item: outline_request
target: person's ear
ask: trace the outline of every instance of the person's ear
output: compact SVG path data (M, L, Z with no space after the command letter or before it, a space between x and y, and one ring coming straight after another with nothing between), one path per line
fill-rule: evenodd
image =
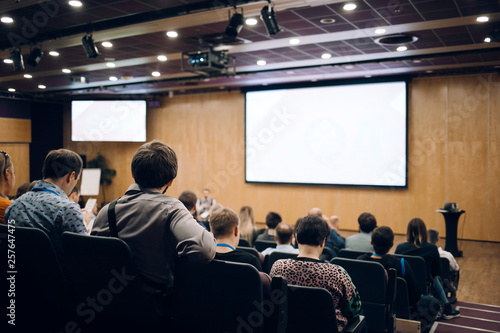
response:
M276 243L278 242L278 238L277 235L274 235L274 239Z
M234 236L237 237L239 236L239 226L236 226L234 230Z

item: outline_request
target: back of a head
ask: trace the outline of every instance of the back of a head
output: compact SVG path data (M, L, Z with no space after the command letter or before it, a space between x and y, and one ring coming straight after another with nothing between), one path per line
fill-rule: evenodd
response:
M383 255L387 254L393 245L394 239L394 234L391 228L386 226L381 226L374 229L371 234L371 238L373 247L375 253L379 255Z
M286 223L282 222L281 221L276 228L276 232L277 240L278 244L283 245L287 245L291 243L294 231L292 226Z
M244 222L242 221L248 222L253 226L255 223L254 212L252 207L250 206L242 206L239 213L240 222Z
M181 201L188 211L191 211L195 206L197 201L197 197L195 193L191 191L187 190L185 191L183 191L179 196L179 201Z
M29 191L30 184L29 182L25 182L18 187L15 198L17 199L18 198L24 194Z
M316 215L322 217L323 214L320 208L313 208L308 211L308 215Z
M427 234L428 232L428 238L429 242L433 244L437 244L438 243L440 238L439 237L439 232L435 229L428 229Z
M270 229L275 229L276 227L282 220L281 216L277 213L273 212L269 212L266 216L266 226Z
M359 228L360 226L361 231L368 233L373 231L377 226L377 222L375 218L371 213L366 212L361 214L358 218Z
M166 144L158 140L154 140L141 146L137 151L134 156L131 163L132 173L136 183L143 188L161 188L167 184L176 177L177 173L178 165L176 154L172 148Z
M231 209L226 207L212 213L209 223L210 225L210 229L216 239L224 237L231 235L235 227L239 225L239 220L238 215Z
M296 238L298 243L303 245L320 246L323 241L330 235L330 229L326 221L322 218L316 215L309 215L302 218L296 229Z
M76 179L80 174L83 166L83 162L80 156L76 153L70 150L66 149L59 149L57 150L53 150L48 153L44 161L42 169L42 179L58 179L70 174L74 171L76 175L75 176Z
M419 218L413 218L413 219L409 221L407 229L407 240L408 242L413 244L419 248L422 244L427 243L427 230L425 224L423 220Z

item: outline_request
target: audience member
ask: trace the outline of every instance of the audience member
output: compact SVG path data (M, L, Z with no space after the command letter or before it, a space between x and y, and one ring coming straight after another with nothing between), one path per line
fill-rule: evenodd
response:
M315 215L311 215L303 218L297 226L296 232L296 236L299 248L299 256L295 259L284 259L276 261L272 267L270 275L272 276L280 275L287 279L288 284L306 286L321 287L327 289L333 296L337 321L338 331L343 332L348 322L359 315L361 311L361 302L360 297L347 272L339 266L328 263L320 262L319 257L323 250L326 240L330 233L328 224L320 217Z
M452 308L444 292L439 276L441 268L439 252L437 248L434 244L428 243L427 239L428 235L426 226L423 220L419 218L413 218L408 224L406 238L407 236L407 242L398 245L395 251L396 254L419 256L425 260L428 277L432 287L432 295L441 301L445 306L443 317L445 319L451 319L460 316L460 312Z
M24 194L30 190L30 183L28 182L24 182L26 183L21 184L18 188L16 192L15 199L17 199Z
M81 209L82 212L84 216L84 221L87 233L89 233L92 227L93 221L95 220L96 216L93 211L88 211L84 209ZM68 197L70 201L74 202L80 206L79 201L80 203L80 192L78 186L75 186L72 190Z
M330 248L333 252L336 257L341 249L345 248L345 238L339 234L340 224L340 219L336 216L332 216L326 220L330 227L330 234L326 242L325 246Z
M12 203L6 211L6 218L15 221L15 225L26 227L32 227L41 229L46 232L51 240L55 250L62 259L62 247L60 237L64 231L86 234L84 218L79 205L69 200L68 196L75 186L81 174L82 168L82 158L76 153L67 149L51 150L44 160L42 171L42 177L31 190Z
M453 255L449 252L442 249L442 247L438 247L438 251L441 258L444 258L448 260L450 264L450 271L452 279L451 278L454 288L456 289L458 288L459 276L459 266L456 260ZM437 246L440 239L438 230L433 229L428 229L429 242Z
M277 213L273 212L269 212L266 216L266 225L267 227L265 231L257 237L256 241L274 241L274 237L276 234L275 229L280 222L282 222L282 220L281 216Z
M215 254L216 243L213 235L200 226L180 201L164 194L176 177L178 168L177 157L173 149L161 141L155 140L141 146L134 155L131 164L132 175L135 181L128 189L123 197L119 198L99 211L91 235L118 237L126 242L130 247L138 269L147 288L148 292L155 294L170 294L174 282L173 277L174 264L177 258L185 256L196 262L207 263L211 261ZM108 210L115 210L116 221L108 219Z
M5 216L6 210L13 202L9 199L9 195L15 186L15 175L14 166L12 161L9 155L4 151L0 151L0 168L1 172L0 177L0 223L6 224L6 220Z
M257 237L258 232L255 221L253 208L249 206L242 206L239 213L240 225L240 237L248 241L251 247Z
M377 226L377 222L374 216L370 213L365 212L361 214L358 218L359 229L359 233L348 237L345 242L345 248L349 250L359 251L366 252L373 252L373 247L371 244L371 233L373 229Z
M276 233L275 238L277 245L275 249L271 247L266 249L261 254L265 256L270 254L275 251L291 253L298 254L299 250L295 248L291 245L294 240L294 231L293 227L286 223L280 222L276 228Z
M217 242L217 246L215 258L221 260L251 264L260 271L262 271L261 263L257 257L249 253L237 248L240 239L239 224L239 216L231 209L226 207L212 213L210 217L210 228Z
M197 201L197 197L195 193L191 191L187 190L182 192L179 196L178 200L182 203L191 214L196 221L205 229L208 230L205 226L204 224L197 220L196 216L197 214L196 205Z
M208 221L208 217L210 213L212 207L217 204L216 200L210 197L210 190L208 189L204 189L203 192L203 197L199 199L198 200L196 205L199 216L204 222Z

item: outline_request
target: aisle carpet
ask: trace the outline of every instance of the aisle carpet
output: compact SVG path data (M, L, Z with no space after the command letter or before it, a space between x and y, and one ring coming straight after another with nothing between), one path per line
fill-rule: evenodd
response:
M461 315L460 317L449 320L442 320L435 322L429 333L454 333L477 332L500 332L500 306L489 305L463 302L457 302L455 305L456 309L460 311Z

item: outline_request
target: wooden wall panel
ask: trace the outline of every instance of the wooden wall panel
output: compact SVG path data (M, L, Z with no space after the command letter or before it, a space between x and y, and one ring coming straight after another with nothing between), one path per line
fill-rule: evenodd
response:
M0 118L0 142L21 143L27 143L31 142L31 119L4 118Z
M409 190L394 190L298 186L283 186L248 184L244 182L244 95L238 92L227 92L178 96L162 99L162 107L148 109L148 141L157 138L174 147L179 159L179 174L168 194L175 197L188 188L200 195L203 188L209 187L217 201L238 211L243 204L254 208L257 221L263 222L267 213L272 210L279 212L287 223L293 224L311 208L317 206L327 215L340 215L342 229L357 230L357 217L364 211L372 211L381 225L390 225L396 233L405 234L407 222L413 217L419 216L431 227L438 229L444 237L444 219L435 210L441 207L444 201L454 201L467 211L467 220L463 235L466 239L500 241L500 227L498 223L500 190L499 170L500 97L498 76L478 76L414 79L410 85L409 118ZM123 194L131 182L130 161L140 144L108 144L72 143L65 132L65 145L87 154L90 160L100 151L117 171L117 176L107 192L107 201Z
M0 150L6 151L9 155L13 161L16 178L15 186L13 190L9 195L14 196L16 193L18 186L25 182L29 182L29 143L0 143ZM3 159L3 154L0 155Z

